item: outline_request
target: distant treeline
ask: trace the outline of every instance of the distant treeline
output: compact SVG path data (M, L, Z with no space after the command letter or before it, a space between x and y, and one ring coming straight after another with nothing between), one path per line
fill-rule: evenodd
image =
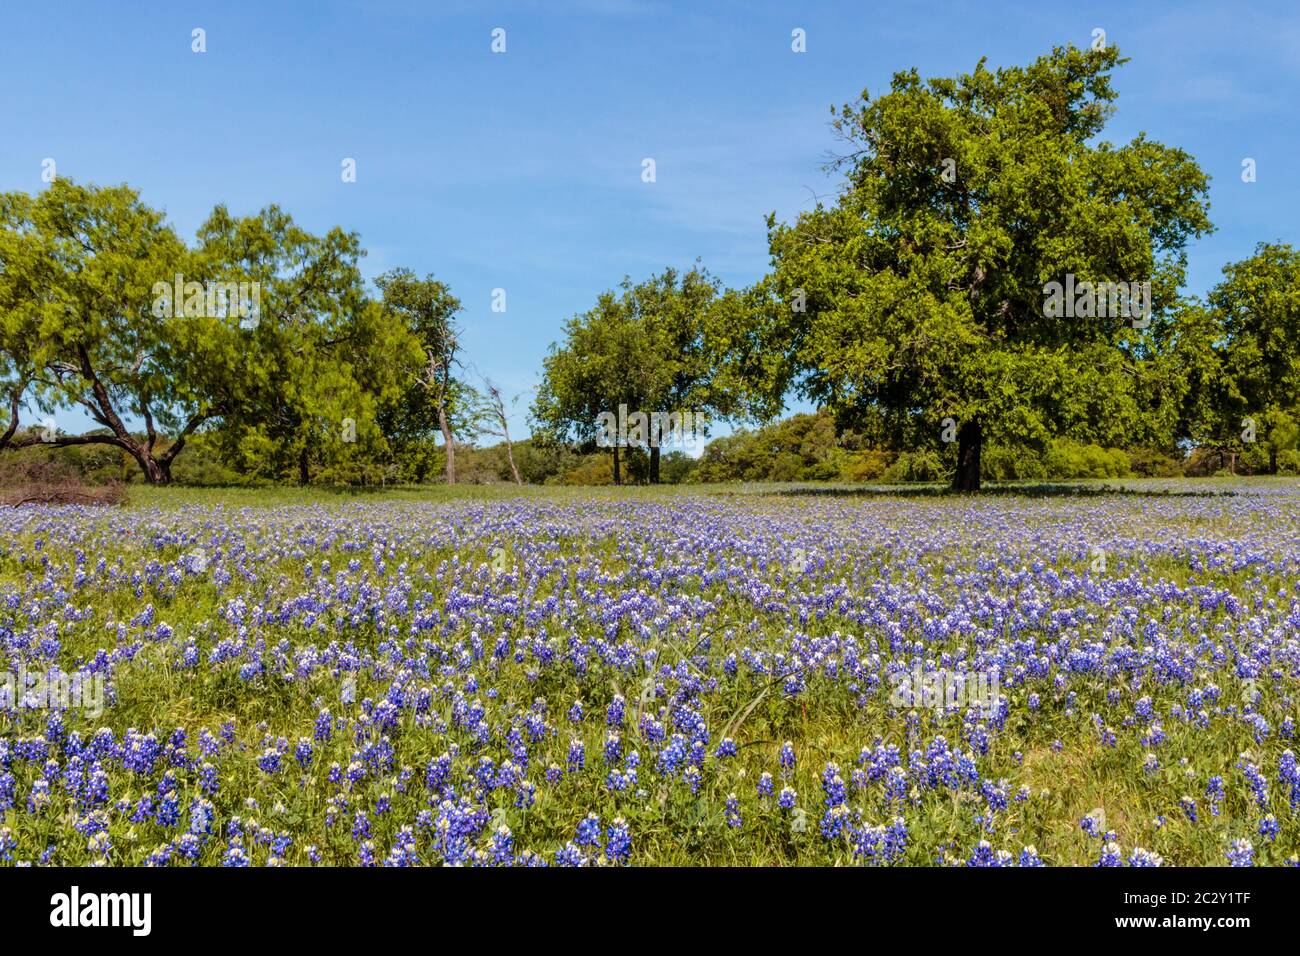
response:
M662 454L660 481L667 484L743 482L819 482L870 483L947 482L952 478L953 456L931 448L903 451L869 447L853 432L837 433L832 415L824 410L814 414L798 414L769 425L711 440L697 459L677 450ZM991 481L1268 474L1273 469L1268 448L1255 443L1236 456L1211 448L1117 448L1053 438L1040 447L991 444L983 451L982 478ZM524 483L559 485L613 485L612 456L603 450L586 452L527 439L513 444L514 462ZM56 472L92 484L143 480L129 455L101 445L39 449L25 459L12 458L0 470L0 484L15 483L34 462L57 462ZM174 469L173 480L181 485L234 486L278 483L277 475L232 469L218 442L200 436ZM509 483L515 479L504 443L482 447L464 445L457 448L458 481L473 484ZM423 473L377 468L367 472L320 476L321 480L347 484L418 483L443 473L441 450L434 448ZM624 448L624 483L648 483L650 459L644 448ZM1276 474L1300 475L1300 450L1292 446L1278 452Z

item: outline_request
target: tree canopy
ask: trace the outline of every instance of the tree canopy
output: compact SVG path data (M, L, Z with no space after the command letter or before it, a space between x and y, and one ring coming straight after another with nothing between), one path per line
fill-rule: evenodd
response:
M987 435L1043 439L1054 433L1108 441L1120 433L1136 439L1149 424L1136 399L1155 324L1167 321L1182 281L1187 240L1208 231L1206 177L1188 154L1140 136L1123 146L1097 140L1116 99L1109 75L1121 61L1117 49L1081 50L1061 48L1027 66L989 70L982 60L971 74L923 81L915 70L895 75L889 93L840 108L833 125L852 150L835 162L847 178L837 201L802 214L791 224L768 223L774 272L761 283L762 350L788 356L764 390L780 395L790 387L852 421L878 413L892 433L918 441L954 432L959 443L956 487L978 489L980 446ZM1047 308L1050 284L1093 291L1112 283L1134 284L1134 300L1150 289L1142 315L1127 317L1102 308Z
M629 439L621 421L629 414L690 416L691 427L703 429L710 414L728 414L734 406L733 398L715 377L715 361L706 332L719 289L718 281L699 266L683 273L670 268L637 284L625 278L618 291L605 291L590 310L568 320L564 327L564 345L555 345L544 361L543 377L531 411L537 431L553 440L609 445L613 454L615 482L620 480L619 448L630 446L646 448L650 458L650 482L657 482L662 439L653 421ZM611 443L601 424L611 416L620 416L619 432Z
M499 465L468 467L517 480L659 480L664 427L699 438L717 418L767 425L712 444L696 473L718 479L951 479L956 490L977 491L981 477L1120 473L1126 460L1154 473L1196 448L1196 470L1270 470L1300 459L1300 253L1280 241L1261 243L1201 299L1184 291L1187 245L1210 230L1206 175L1188 153L1140 134L1122 145L1103 138L1117 99L1111 77L1125 61L1114 47L1058 48L1029 64L923 79L915 69L895 74L887 90L832 110L832 127L845 146L829 167L842 176L838 193L784 223L767 216L769 272L745 288L726 288L700 264L624 281L567 321L545 359L530 413L533 436L513 441L501 390L482 374L484 393L465 377L459 300L447 283L399 266L365 284L360 237L339 227L314 235L276 205L240 217L218 204L188 243L129 186L93 186L59 178L37 195L0 193L0 451L52 446L132 458L148 482L165 483L185 447L222 457L221 474L307 481L424 480L441 468L448 483L457 481L457 455L485 435L505 442ZM25 409L59 415L79 408L96 426L83 434L20 427ZM818 409L773 426L791 395ZM667 459L675 477L691 468L681 454Z
M355 447L384 443L374 416L423 362L420 340L366 296L357 263L362 253L356 236L337 229L318 237L300 228L275 205L242 219L217 206L190 247L130 188L83 186L61 178L36 197L14 192L0 196L0 366L13 406L13 432L21 399L26 395L44 412L80 407L101 429L84 434L10 436L9 444L111 444L133 456L149 482L168 482L172 463L198 428L219 425L230 456L255 459L278 474L292 461L305 481L312 462L335 462L355 454ZM127 423L131 418L143 423L143 435Z

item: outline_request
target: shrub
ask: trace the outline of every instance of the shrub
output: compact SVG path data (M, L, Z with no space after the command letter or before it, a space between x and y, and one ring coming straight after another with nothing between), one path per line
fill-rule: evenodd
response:
M561 476L558 483L566 485L613 485L613 463L612 454L599 454L589 456L577 467L567 472Z
M855 482L867 482L880 480L895 459L892 453L879 449L864 449L844 454L839 463L839 476L841 480Z
M1093 444L1086 445L1066 439L1050 441L1044 460L1047 477L1063 479L1123 477L1131 474L1128 456L1122 449L1106 448Z
M1041 452L1028 446L988 444L981 451L981 477L988 480L1004 481L1047 478L1047 472Z
M1183 461L1160 449L1147 447L1136 447L1128 450L1130 468L1134 474L1144 477L1173 477L1181 475L1183 470Z
M881 479L887 482L927 482L946 479L948 469L938 453L927 448L915 451L901 453L883 474Z

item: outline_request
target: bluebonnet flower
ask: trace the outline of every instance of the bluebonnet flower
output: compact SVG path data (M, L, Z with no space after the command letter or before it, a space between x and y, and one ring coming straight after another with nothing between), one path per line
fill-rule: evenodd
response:
M837 804L830 807L823 815L820 825L820 829L825 839L829 841L835 841L850 832L851 820L851 815L848 807L842 804Z
M1103 846L1101 854L1096 866L1103 867L1118 867L1123 866L1124 862L1121 849L1117 843L1113 841L1108 841Z
M840 775L840 767L834 763L828 763L822 775L822 785L825 796L825 803L830 809L844 804L847 798L847 793L844 781Z
M174 790L168 792L158 805L155 815L156 820L159 825L165 827L173 827L179 824L180 816L180 804L178 794Z
M354 817L352 831L353 839L359 842L367 840L371 837L371 824L368 816L364 811L358 810Z
M724 811L724 817L726 825L732 828L740 828L742 825L742 819L740 811L738 798L735 793L730 793L726 800Z
M328 709L323 709L318 712L313 729L314 738L318 741L323 742L328 742L332 739L334 730L334 719Z
M1222 776L1218 775L1214 775L1209 780L1206 787L1206 793L1211 805L1211 816L1219 816L1219 802L1223 799L1225 795Z
M588 846L597 847L601 844L601 820L595 813L589 813L578 825L575 840L577 846L582 847Z
M39 816L50 803L51 798L48 780L38 777L33 783L27 799L27 807L30 815Z
M1023 848L1019 857L1017 865L1023 868L1027 867L1036 868L1045 866L1035 847L1028 846Z
M612 863L626 863L630 856L632 839L630 831L625 820L621 817L615 819L606 832L605 856Z
M1280 831L1280 826L1274 814L1267 814L1261 820L1259 824L1259 833L1269 841L1274 842Z
M786 741L780 749L778 758L783 777L788 778L795 768L796 760L792 742Z
M697 766L692 765L686 768L683 774L683 778L688 786L692 794L697 793L702 781L702 774Z
M1279 761L1278 781L1287 788L1289 804L1292 810L1300 809L1300 771L1295 754L1288 748L1282 754Z
M1132 850L1127 861L1127 865L1131 867L1160 867L1163 863L1163 859L1157 854L1151 852L1139 847Z
M909 794L909 782L905 771L900 767L891 767L886 774L885 789L886 795L890 802L901 801L907 798Z
M886 862L895 862L901 858L908 844L908 830L904 818L896 815L885 829L883 844L884 858Z
M508 826L502 825L492 834L491 849L492 860L499 865L507 864L513 859L514 841L512 833Z
M250 867L250 861L239 837L234 837L230 841L226 851L222 858L222 866L229 867Z
M264 773L271 774L275 774L280 772L282 764L282 755L278 750L271 748L267 748L262 753L257 762L259 767Z
M658 756L657 767L660 773L666 776L673 776L686 760L687 754L687 742L681 734L674 734L669 740L667 744Z
M1235 867L1250 867L1255 865L1254 856L1254 848L1250 841L1245 839L1235 839L1225 854L1230 866Z
M205 840L213 831L213 824L215 816L214 805L209 801L202 798L196 798L191 801L190 808L190 820L188 832Z
M177 837L172 846L167 848L167 853L159 859L157 865L165 865L172 851L181 859L193 862L198 859L202 849L202 844L198 836L191 832L186 832Z
M1268 801L1267 782L1257 766L1243 754L1237 765L1245 777L1257 804L1261 808L1265 807Z
M883 856L881 846L884 840L885 828L880 826L860 826L850 830L854 856L857 861L863 863L873 863Z
M570 841L556 851L555 862L556 866L575 867L585 866L587 860L582 851Z
M1009 796L1007 790L1007 784L1005 780L1001 781L996 785L986 780L981 783L980 791L988 806L990 818L999 811L1006 809L1009 804Z
M585 761L585 749L582 741L575 738L571 740L568 751L568 768L570 772L577 772L584 769Z
M965 865L969 867L994 868L1004 866L1006 862L1002 855L994 852L990 843L985 840L980 840L967 860Z

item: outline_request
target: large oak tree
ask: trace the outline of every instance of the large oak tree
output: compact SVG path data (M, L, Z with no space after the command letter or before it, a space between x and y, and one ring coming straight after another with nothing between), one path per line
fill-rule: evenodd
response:
M1058 434L1126 446L1142 439L1158 425L1138 397L1155 333L1177 299L1189 239L1208 230L1206 177L1188 154L1140 136L1120 146L1099 139L1116 98L1110 74L1122 61L1114 48L1086 50L1059 48L1025 67L990 70L982 60L970 74L923 80L915 70L894 75L889 92L841 108L833 124L850 149L834 164L846 177L837 201L802 214L791 224L768 223L774 272L759 286L743 351L761 378L748 389L777 396L790 387L848 420L883 419L901 444L938 440L946 431L957 438L956 489L978 490L980 450L986 439L1037 442ZM1055 314L1044 307L1047 286L1067 283L1150 282L1150 314L1129 319Z

